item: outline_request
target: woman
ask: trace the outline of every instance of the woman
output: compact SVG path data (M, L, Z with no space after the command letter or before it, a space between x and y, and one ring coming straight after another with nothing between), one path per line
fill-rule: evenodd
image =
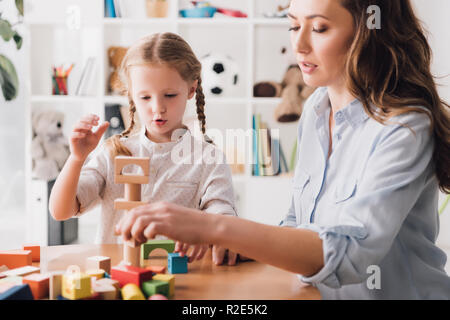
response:
M136 208L117 225L116 231L126 239L144 237L148 239L160 234L188 243L210 243L225 247L249 257L300 274L301 281L316 285L324 299L415 299L450 299L450 279L444 271L446 256L435 244L439 228L438 207L438 189L450 193L450 129L449 106L440 100L430 70L431 51L409 1L365 0L292 0L289 9L291 41L305 81L310 86L319 87L305 104L298 131L298 157L291 208L279 227L269 226L235 218L209 215L167 203L157 203ZM367 13L371 4L380 9L381 29L372 28L368 20L374 18Z

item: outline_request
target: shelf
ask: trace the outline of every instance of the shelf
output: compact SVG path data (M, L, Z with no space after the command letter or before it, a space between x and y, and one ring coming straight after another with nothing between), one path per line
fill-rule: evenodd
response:
M180 24L201 25L247 25L250 23L250 19L246 18L178 18L176 22Z
M154 18L142 19L120 18L105 18L104 17L103 22L105 26L124 26L131 25L129 26L138 25L148 25L163 24L167 24L174 23L176 20L169 18Z

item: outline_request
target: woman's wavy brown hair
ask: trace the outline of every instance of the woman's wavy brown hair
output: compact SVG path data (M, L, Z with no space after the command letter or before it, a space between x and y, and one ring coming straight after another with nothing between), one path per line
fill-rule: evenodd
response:
M417 112L426 113L431 121L431 128L435 141L433 160L440 190L445 193L450 193L450 106L439 97L434 79L430 71L432 55L432 51L426 39L424 30L419 20L416 16L409 0L341 0L342 6L348 10L353 17L356 31L347 61L347 84L352 94L361 100L367 113L374 119L384 124L391 117L410 112ZM381 29L370 28L366 25L369 17L367 9L373 5L380 7ZM372 111L371 104L377 107ZM429 111L417 106L426 107Z
M110 137L106 142L106 146L109 150L110 154L113 159L118 155L132 156L131 151L120 142L121 137L128 137L135 127L135 122L134 117L136 110L135 104L132 98L131 89L132 84L129 77L129 70L131 66L142 65L165 65L178 71L182 79L190 84L198 80L196 92L196 106L197 116L200 123L202 133L205 134L206 117L204 112L205 98L202 88L201 73L201 63L196 57L193 51L187 42L178 35L171 33L157 33L144 37L128 49L126 54L123 59L119 73L120 77L120 84L122 87L122 93L128 96L129 106L129 112L131 121L129 127L121 133Z

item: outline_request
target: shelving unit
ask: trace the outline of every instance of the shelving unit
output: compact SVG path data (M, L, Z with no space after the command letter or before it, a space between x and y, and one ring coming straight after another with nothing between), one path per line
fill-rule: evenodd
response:
M234 94L218 98L207 96L205 110L208 129L238 128L248 130L252 129L252 116L254 112L259 112L272 129L280 129L281 144L288 160L295 140L297 124L278 124L273 118L273 112L280 98L253 98L253 83L266 80L281 81L288 64L280 52L281 46L289 46L288 19L265 19L262 13L275 10L277 2L269 0L228 0L212 1L215 5L238 9L247 13L249 18L215 17L211 19L194 19L178 17L178 1L170 0L168 18L145 18L145 0L133 0L132 5L143 6L139 16L118 18L104 18L104 0L79 0L75 2L67 0L41 0L25 2L25 24L27 28L24 45L28 58L29 69L26 115L27 139L26 143L27 211L30 217L34 214L31 201L32 188L30 147L31 143L31 115L34 110L45 108L62 110L66 113L65 133L68 138L72 127L84 113L97 113L103 121L105 105L113 103L127 105L127 97L109 95L107 90L109 67L106 53L109 46L129 46L143 36L156 32L174 32L180 34L191 46L199 58L210 52L221 52L232 56L240 66L239 84ZM242 217L269 224L277 224L286 213L290 204L291 176L252 177L252 166L249 162L245 167L245 173L233 177L238 204L238 214ZM97 65L95 84L89 96L73 96L70 91L73 86L69 84L69 96L51 96L50 66L74 61L76 67L69 78L77 79L89 56L95 56ZM192 99L188 107L187 117L195 117Z

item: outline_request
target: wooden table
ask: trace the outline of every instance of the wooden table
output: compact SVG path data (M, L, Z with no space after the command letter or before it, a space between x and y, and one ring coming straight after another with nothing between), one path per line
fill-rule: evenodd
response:
M287 300L300 299L305 300L320 299L319 291L311 286L306 286L300 282L295 274L267 265L254 261L241 262L234 266L216 266L212 262L210 249L203 259L189 264L187 274L176 274L175 289L175 300L195 300L199 299L210 300L245 300L249 299L264 300ZM41 247L41 264L33 264L41 267L41 273L60 270L64 271L71 265L77 266L84 272L86 257L98 255L111 257L111 266L117 265L122 259L122 245L112 244L108 245L73 245ZM151 265L167 265L167 253L161 249L155 249L151 254L149 260L145 260L144 266Z

